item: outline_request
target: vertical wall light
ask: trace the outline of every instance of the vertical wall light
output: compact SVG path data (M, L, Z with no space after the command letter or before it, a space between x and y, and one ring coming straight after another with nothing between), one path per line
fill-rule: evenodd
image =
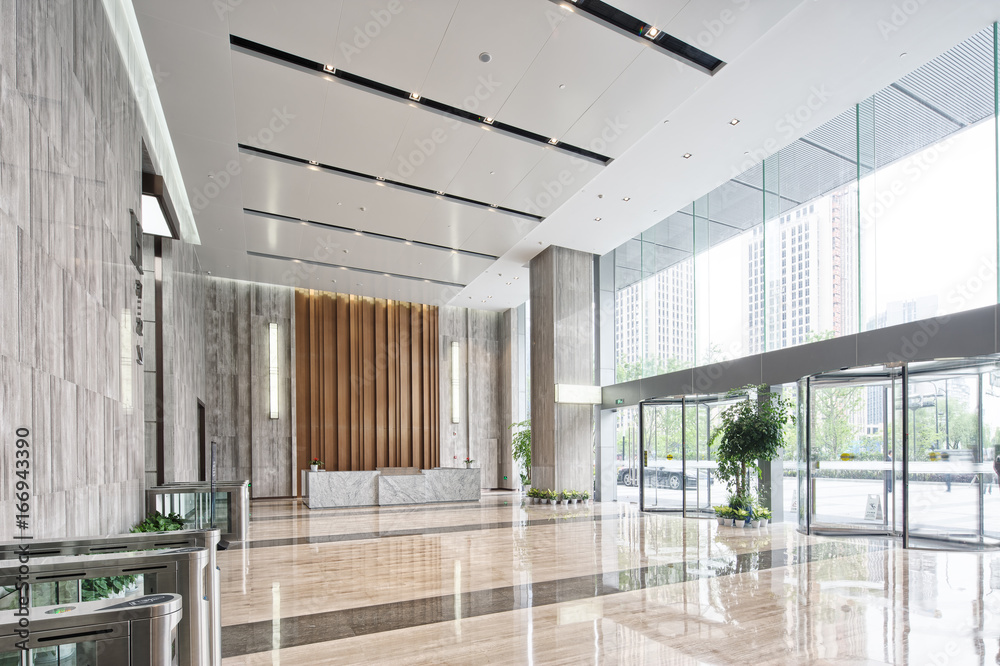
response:
M453 341L451 344L451 423L459 423L460 413L460 349L459 342Z
M269 356L269 379L270 401L270 419L278 419L278 324L273 322L268 324Z

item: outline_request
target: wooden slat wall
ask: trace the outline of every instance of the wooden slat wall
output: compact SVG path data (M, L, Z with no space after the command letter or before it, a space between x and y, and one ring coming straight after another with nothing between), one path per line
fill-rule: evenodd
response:
M437 307L309 290L297 290L295 297L296 332L297 456L299 469L305 469L314 456L326 461L326 470L339 471L371 470L388 466L430 468L440 465L438 322Z

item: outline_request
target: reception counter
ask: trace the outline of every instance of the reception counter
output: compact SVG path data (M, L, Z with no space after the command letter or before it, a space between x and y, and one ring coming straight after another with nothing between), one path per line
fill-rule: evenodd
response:
M435 469L406 471L390 470L348 472L302 471L302 500L310 508L332 508L366 506L380 506L467 501L478 501L480 497L480 470L476 468L469 469L455 468L433 468Z

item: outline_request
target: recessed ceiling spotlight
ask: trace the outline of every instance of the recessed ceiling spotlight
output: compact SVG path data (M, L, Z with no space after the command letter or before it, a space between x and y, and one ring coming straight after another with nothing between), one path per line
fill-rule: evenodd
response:
M380 176L376 176L376 180L380 181L384 181L385 179L385 178Z
M660 33L659 29L653 26L649 26L644 36L650 39L655 39L658 35Z
M728 123L733 126L738 125L740 121L738 118L734 118Z
M325 71L331 73L336 73L336 68L331 64L327 64L323 67Z
M594 220L599 222L600 221L603 219L600 217L595 217Z
M481 52L478 57L481 62L486 63L490 62L492 59L492 55L488 52Z
M411 92L409 96L411 100L415 101L419 101L421 98L420 94L419 94L415 92Z
M683 158L688 159L692 157L692 154L690 153L684 153L683 156Z
M310 159L309 164L314 166L318 166L319 162L315 160L311 160Z
M630 201L630 197L629 196L625 196L624 198L623 196L623 201L627 202Z
M489 207L493 208L497 208L498 206L499 205L494 203L489 205L491 206Z
M515 277L512 279L517 280L519 279L519 276L513 276Z
M436 191L436 194L439 195L443 195L443 191Z
M508 285L508 286L512 284L512 282L508 281L507 280L506 285Z
M558 139L554 138L550 138L548 142L549 144L553 145L557 145L558 143Z
M485 117L483 121L486 124L490 124L491 126L494 122L494 119L491 117Z
M898 56L901 58L905 58L908 54L907 52L903 52Z
M566 84L565 83L561 83L558 87L561 91L562 90L566 88Z

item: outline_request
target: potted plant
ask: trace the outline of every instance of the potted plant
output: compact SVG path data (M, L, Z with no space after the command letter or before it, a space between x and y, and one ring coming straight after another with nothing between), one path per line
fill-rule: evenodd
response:
M471 465L474 461L474 460L467 456L463 461L465 465L466 469L470 469Z
M326 464L320 459L314 457L310 462L309 466L311 471L317 471Z
M512 453L514 460L518 462L521 468L520 477L522 487L526 488L530 486L531 482L530 476L531 464L531 421L529 419L518 423L511 424L507 429L517 429L512 432Z
M581 502L585 504L589 502L590 496L589 491L581 491L580 495Z
M558 495L554 490L546 489L546 494L547 502L550 504L556 504L558 501Z
M766 527L771 519L771 512L768 508L760 507L758 513L760 520L760 527Z
M735 511L735 517L734 526L739 526L742 524L743 527L749 526L750 520L750 511L744 508L740 508Z
M755 502L752 490L760 472L759 463L776 459L784 443L785 425L795 421L790 401L778 394L769 392L766 386L749 385L729 392L728 397L746 397L721 411L721 425L711 434L711 445L715 447L715 457L718 462L717 477L727 483L732 493L729 504L730 508L746 512L747 519L752 516Z
M714 507L713 506L717 517L718 525L722 526L731 521L731 511L729 507L725 505L719 505Z

